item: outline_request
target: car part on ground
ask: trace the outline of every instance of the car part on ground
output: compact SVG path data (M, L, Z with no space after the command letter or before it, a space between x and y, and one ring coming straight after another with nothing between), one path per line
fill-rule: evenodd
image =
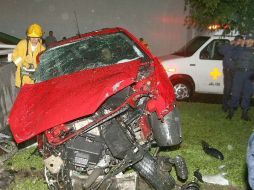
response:
M0 163L0 189L9 189L10 184L14 181L14 177L15 177L13 173L14 172L9 171L4 167L3 163Z
M192 181L194 182L190 182L186 184L183 186L182 186L181 190L200 190L200 185L196 182Z
M10 130L8 125L6 126L0 130L0 163L4 162L9 159L13 157L16 153L18 151L18 147L17 147L16 143L15 143Z
M3 162L9 159L15 155L18 150L18 149L15 142L9 139L3 138L5 139L0 139L0 162Z
M198 181L203 183L204 182L202 178L202 174L200 173L199 169L198 169L194 171L194 178L195 176Z
M221 151L220 151L217 149L210 146L207 142L203 141L200 143L202 143L202 147L205 153L211 156L221 160L224 160L224 156Z

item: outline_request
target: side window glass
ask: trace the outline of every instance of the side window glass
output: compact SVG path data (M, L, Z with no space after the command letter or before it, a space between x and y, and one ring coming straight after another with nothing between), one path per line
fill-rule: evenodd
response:
M209 60L211 59L212 52L211 52L213 44L213 41L207 45L201 52L200 55L200 59Z
M221 46L225 44L230 43L230 41L228 40L216 40L215 42L214 51L213 60L222 60L223 59L223 55L219 53L219 49Z
M209 43L201 52L200 55L200 59L209 60L222 60L223 58L223 54L222 56L219 52L219 48L220 46L226 44L224 43L229 43L229 40L221 39L217 39L219 40L214 40Z

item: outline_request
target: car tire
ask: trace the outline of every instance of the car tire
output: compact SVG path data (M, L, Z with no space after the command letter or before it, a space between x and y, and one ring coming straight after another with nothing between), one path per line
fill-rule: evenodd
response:
M175 95L177 100L179 101L188 100L190 99L193 93L193 88L189 82L185 80L176 80L172 81L173 86Z

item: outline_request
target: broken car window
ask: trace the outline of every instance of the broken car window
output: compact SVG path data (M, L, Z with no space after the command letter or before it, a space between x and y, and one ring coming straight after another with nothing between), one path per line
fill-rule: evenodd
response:
M86 69L91 69L100 67L107 66L114 64L119 64L133 60L141 58L147 59L147 57L139 47L128 37L123 33L120 32L111 34L94 36L83 39L79 41L66 44L50 49L41 55L40 60L40 64L35 74L36 82L39 82L63 75Z

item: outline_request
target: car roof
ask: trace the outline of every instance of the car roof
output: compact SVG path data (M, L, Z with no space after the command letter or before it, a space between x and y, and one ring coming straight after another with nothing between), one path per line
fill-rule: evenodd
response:
M126 33L130 34L127 30L119 27L114 27L116 28L105 28L101 29L86 33L82 34L76 34L78 35L65 39L67 40L62 40L58 42L52 43L52 46L51 44L50 48L62 45L73 42L79 41L79 40L93 36L108 34L119 32L121 31Z
M213 39L227 39L232 40L236 37L232 36L229 36L219 35L215 35L210 37Z

